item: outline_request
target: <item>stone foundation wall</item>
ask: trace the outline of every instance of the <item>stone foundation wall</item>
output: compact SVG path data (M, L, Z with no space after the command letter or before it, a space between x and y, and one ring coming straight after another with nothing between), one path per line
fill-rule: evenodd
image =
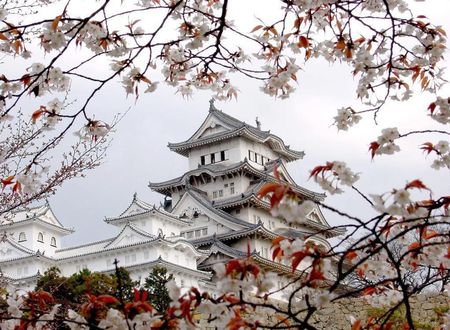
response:
M350 315L362 321L361 325L365 325L369 315L379 317L383 315L389 308L387 307L375 308L368 304L364 298L347 298L330 304L315 312L309 323L318 329L331 330L351 330ZM443 321L441 316L449 311L450 303L450 298L447 294L433 295L426 295L424 294L411 298L412 313L416 329L425 330L434 330L439 328ZM400 310L393 314L390 320L394 323L391 329L401 329L401 326L406 320L403 306ZM204 319L200 319L199 325L201 329L216 329L213 324L207 324Z
M370 305L362 298L347 298L331 304L321 309L314 315L312 324L319 329L334 329L338 330L351 329L350 316L362 320L362 324L366 324L369 314L373 316L382 316L389 308L375 308ZM440 295L422 295L416 296L411 299L412 315L418 329L430 330L434 329L441 324L441 314L449 310L450 302L450 297L444 293ZM392 322L402 323L405 319L404 314L404 310L400 310L391 317Z

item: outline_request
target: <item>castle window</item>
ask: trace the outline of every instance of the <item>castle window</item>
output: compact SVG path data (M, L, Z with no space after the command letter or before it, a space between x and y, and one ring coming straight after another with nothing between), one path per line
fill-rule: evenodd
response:
M221 189L218 191L219 197L222 197L223 195L223 190Z
M234 194L235 192L235 188L234 187L230 187L230 194Z
M215 162L215 154L213 153L210 154L211 164L214 164Z
M17 241L21 242L26 241L26 236L25 232L21 232L19 235L19 240Z
M207 235L207 231L208 233L207 228L203 228L205 229L202 229L202 235Z
M200 159L201 157L201 165L205 165L205 156L201 156Z
M37 241L43 243L43 236L42 232L39 232L38 235Z
M253 151L249 150L249 160L254 161L255 159L255 153Z
M56 247L56 238L55 237L51 237L51 241L50 245L54 247Z
M217 191L213 191L213 198L217 198Z
M195 237L200 237L201 235L201 230L195 230Z
M221 161L224 161L225 159L225 151L221 151L220 153Z

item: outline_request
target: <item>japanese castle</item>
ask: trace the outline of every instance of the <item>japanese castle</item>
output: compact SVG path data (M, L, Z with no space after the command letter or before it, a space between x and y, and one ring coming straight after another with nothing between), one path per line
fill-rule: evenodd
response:
M150 205L134 195L126 209L118 216L106 218L106 223L117 228L117 234L111 238L82 245L69 247L60 246L62 237L74 233L58 220L48 203L15 212L0 220L0 260L1 278L13 286L25 289L33 288L39 276L52 266L57 266L64 276L68 276L85 268L94 271L113 273L115 259L119 260L119 265L127 268L134 279L143 281L155 266L163 267L175 276L177 283L184 288L195 286L201 289L215 291L213 268L216 263L247 256L249 247L253 258L262 268L280 274L280 286L292 275L291 267L271 260L271 242L276 236L298 237L329 248L328 238L342 234L340 231L331 229L317 204L302 222L289 223L284 219L271 215L269 201L258 198L258 192L265 183L282 181L288 183L301 200L322 201L326 195L313 192L297 185L286 170L286 163L301 159L305 153L290 149L281 138L267 131L262 130L258 121L256 126L249 125L218 110L211 101L208 115L192 136L185 141L177 143L169 143L169 149L188 159L188 171L178 177L164 182L151 182L148 187L164 196L164 202L159 206ZM274 175L275 168L279 174L278 179Z

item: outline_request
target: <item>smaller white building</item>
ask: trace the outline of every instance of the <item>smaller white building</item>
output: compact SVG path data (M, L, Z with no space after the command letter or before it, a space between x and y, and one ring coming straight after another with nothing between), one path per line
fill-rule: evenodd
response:
M206 258L208 254L198 250L184 238L180 237L181 229L187 226L186 221L139 200L135 194L133 200L125 211L117 217L107 218L106 222L117 227L117 235L108 239L77 246L61 248L60 243L63 236L73 233L72 229L65 228L57 219L49 204L16 212L1 219L0 232L0 266L3 276L12 284L23 289L32 289L38 277L52 266L57 266L66 277L85 268L95 272L113 273L115 268L114 261L119 260L119 266L127 267L133 280L143 281L155 266L163 267L173 274L180 287L204 287L211 276L209 272L197 270L197 263Z

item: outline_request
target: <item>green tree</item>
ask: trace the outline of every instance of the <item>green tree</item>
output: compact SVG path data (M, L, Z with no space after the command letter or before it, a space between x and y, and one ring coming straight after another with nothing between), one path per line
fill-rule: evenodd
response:
M120 298L120 292L122 292L122 297L124 301L133 301L134 297L134 288L138 286L138 282L131 279L129 271L122 267L118 267L115 272L111 277L114 282L115 288L114 286L114 291L112 295L117 296L115 297Z
M96 272L92 273L89 269L84 269L70 276L68 280L73 291L73 301L79 303L83 302L85 298L86 294L99 295L115 295L117 287L115 279L110 275Z
M52 267L47 270L44 273L38 280L36 284L35 291L43 290L52 294L55 299L59 303L64 303L75 302L74 300L75 296L74 292L74 288L67 277L62 276L59 268L55 267Z
M171 302L166 285L169 281L173 279L173 274L167 274L167 269L160 267L155 267L145 280L144 288L148 291L148 300L157 311L161 313L165 312L169 306L170 302Z

